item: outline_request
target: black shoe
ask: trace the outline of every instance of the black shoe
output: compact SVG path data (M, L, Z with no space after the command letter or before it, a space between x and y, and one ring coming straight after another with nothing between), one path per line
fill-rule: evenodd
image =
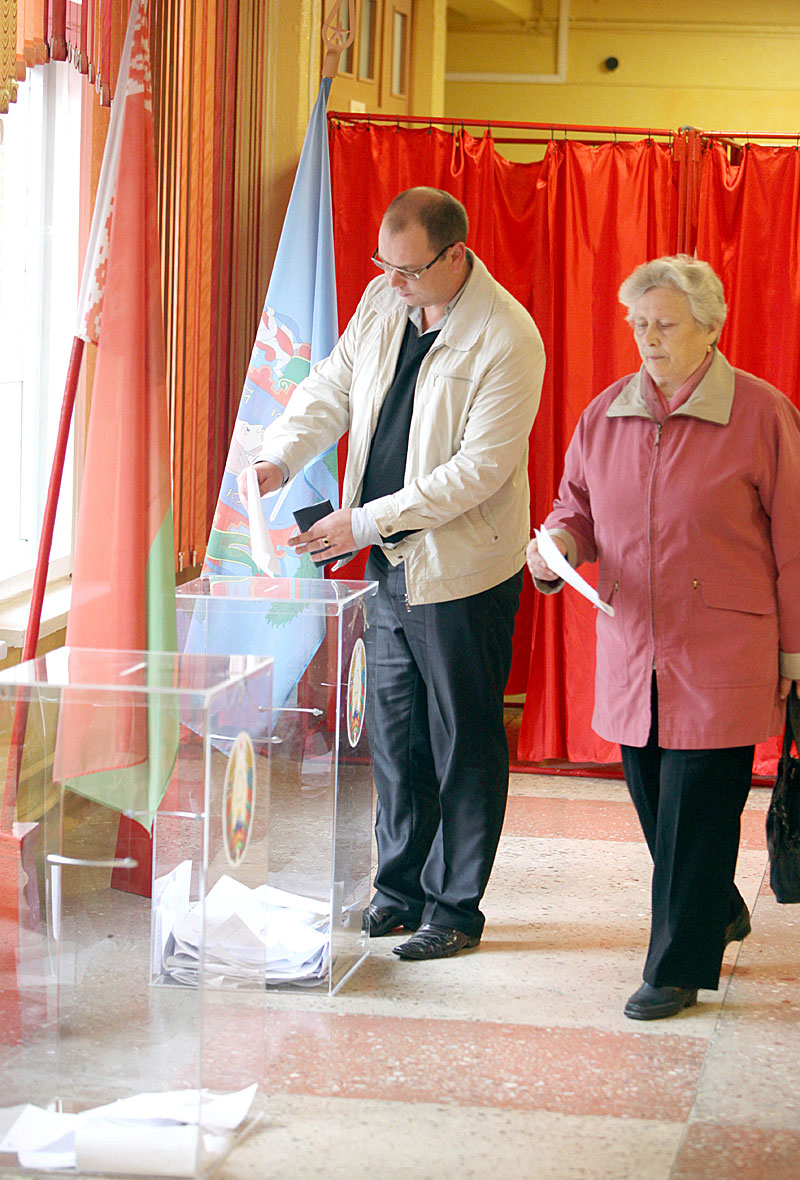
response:
M420 927L416 934L399 946L393 948L393 952L402 958L412 960L423 960L450 957L465 949L476 947L480 941L480 936L472 936L456 929L426 923Z
M736 917L726 925L724 936L724 947L734 941L741 941L751 932L751 928L750 914L746 905L743 905Z
M400 927L414 931L419 923L412 921L405 912L397 909L381 907L371 902L363 914L363 927L368 930L370 937L379 937L389 934Z
M640 1020L654 1020L673 1016L682 1010L695 1004L697 999L697 990L671 986L654 987L645 982L627 1001L624 1008L624 1015L629 1018Z

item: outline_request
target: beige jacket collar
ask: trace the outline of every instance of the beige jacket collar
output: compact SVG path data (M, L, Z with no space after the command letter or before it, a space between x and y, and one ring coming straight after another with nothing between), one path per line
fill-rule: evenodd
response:
M439 336L433 347L437 348L443 344L454 350L469 352L476 343L493 311L495 302L495 283L487 268L471 250L472 269L440 331ZM396 317L398 324L405 324L408 314L407 308L386 281L385 286L377 294L375 303L380 313Z
M735 384L735 370L718 350L710 367L704 377L684 404L674 411L675 415L689 416L726 426L730 420ZM623 417L628 416L653 417L647 406L642 389L642 368L623 387L611 403L606 413L606 417Z

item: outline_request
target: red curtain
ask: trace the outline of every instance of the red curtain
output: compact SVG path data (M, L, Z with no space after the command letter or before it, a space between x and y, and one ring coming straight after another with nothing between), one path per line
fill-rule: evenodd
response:
M616 295L619 285L637 263L674 249L677 220L677 193L671 148L651 141L589 145L553 140L539 163L511 163L497 153L489 134L478 140L462 133L363 124L343 125L331 120L331 156L335 244L340 325L344 326L375 269L370 261L383 211L396 193L419 183L445 189L464 202L470 218L470 245L498 279L531 312L543 336L548 361L541 406L530 440L531 524L537 526L548 512L561 474L563 454L581 410L613 379L638 367L637 354ZM509 693L527 693L517 756L527 760L617 761L619 751L591 732L594 662L594 613L573 591L543 600L527 578L516 628ZM360 576L363 560L350 566L349 576Z
M733 365L765 378L800 406L800 154L794 147L748 145L740 152L738 163L731 164L723 147L715 143L703 155L697 233L697 256L708 261L722 280L730 313L721 338L721 349ZM777 738L757 748L755 773L773 774L780 748Z

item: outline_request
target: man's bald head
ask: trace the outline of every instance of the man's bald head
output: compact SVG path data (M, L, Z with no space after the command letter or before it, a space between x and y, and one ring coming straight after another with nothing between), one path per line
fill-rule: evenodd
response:
M382 221L383 228L393 235L413 225L420 225L426 231L432 250L437 252L452 244L459 242L465 243L468 231L468 218L464 206L448 192L430 187L418 186L400 193L387 208Z

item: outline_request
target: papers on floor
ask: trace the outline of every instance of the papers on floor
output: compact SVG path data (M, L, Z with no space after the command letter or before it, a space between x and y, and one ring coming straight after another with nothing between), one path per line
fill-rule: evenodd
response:
M244 1122L258 1087L254 1084L238 1092L212 1096L208 1091L187 1090L140 1094L76 1114L61 1114L31 1105L23 1106L0 1141L0 1153L16 1155L20 1167L41 1170L76 1170L80 1172L167 1177L193 1177L230 1149L234 1131Z
M205 905L204 984L212 986L235 983L313 982L326 977L329 966L329 904L264 885L252 889L228 876L222 876L207 894ZM190 867L186 861L156 883L156 942L161 954L160 968L166 977L182 984L198 984L199 949L203 940L203 910L200 903L189 904Z
M574 588L594 605L609 616L614 616L614 608L600 599L596 590L583 579L560 552L543 524L540 529L534 529L534 535L537 541L538 551L551 570Z

